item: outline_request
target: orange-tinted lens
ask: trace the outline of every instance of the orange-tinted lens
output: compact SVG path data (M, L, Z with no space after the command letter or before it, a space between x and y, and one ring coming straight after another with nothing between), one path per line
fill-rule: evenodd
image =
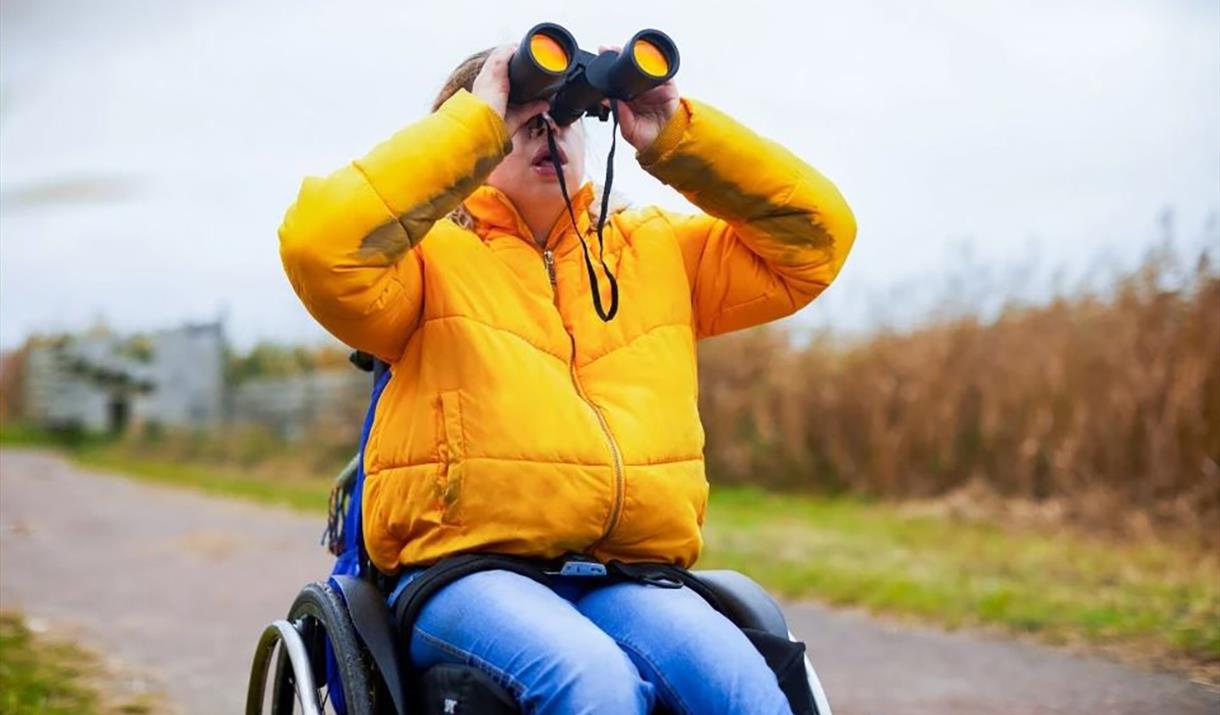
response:
M552 72L562 72L567 69L569 62L567 53L559 42L545 34L540 33L532 35L529 42L531 55L542 68Z
M634 44L632 51L637 65L646 73L655 77L663 77L668 73L669 65L667 58L656 46L645 40L637 40Z

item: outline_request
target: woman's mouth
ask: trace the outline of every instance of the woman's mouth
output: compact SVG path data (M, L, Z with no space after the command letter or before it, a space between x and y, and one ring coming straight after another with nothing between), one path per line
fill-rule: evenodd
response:
M549 147L543 147L536 152L532 159L531 164L532 169L538 174L545 177L556 177L557 173L550 149ZM567 158L562 148L557 146L558 158L561 166L566 166L567 162Z

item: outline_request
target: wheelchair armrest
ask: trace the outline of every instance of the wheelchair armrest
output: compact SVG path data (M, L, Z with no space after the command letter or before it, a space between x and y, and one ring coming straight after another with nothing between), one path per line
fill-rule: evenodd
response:
M407 710L405 685L402 680L404 655L401 651L394 633L389 609L383 596L367 581L350 576L339 575L330 577L330 582L341 592L356 632L373 660L390 696L397 715L405 715Z
M757 629L785 639L789 639L789 632L784 615L778 604L761 586L740 572L729 570L709 570L692 572L698 579L714 592L723 606L728 617L740 627Z

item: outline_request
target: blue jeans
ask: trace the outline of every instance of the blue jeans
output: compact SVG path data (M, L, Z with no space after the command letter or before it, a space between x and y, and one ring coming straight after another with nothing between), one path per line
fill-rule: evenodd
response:
M556 578L554 590L529 578L510 572L496 570L476 573L457 580L432 597L419 614L410 643L410 659L419 670L441 663L467 664L480 668L514 695L526 715L647 715L658 699L678 715L792 715L772 671L741 631L688 588L670 589L630 582L606 584L595 579ZM391 600L420 570L405 572Z

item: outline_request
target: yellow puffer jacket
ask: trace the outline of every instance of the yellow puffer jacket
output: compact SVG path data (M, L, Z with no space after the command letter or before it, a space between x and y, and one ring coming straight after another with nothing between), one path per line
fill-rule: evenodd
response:
M665 561L689 567L698 557L708 492L703 459L704 437L697 410L696 340L790 315L818 295L839 272L856 233L853 216L833 184L777 144L761 138L708 105L686 99L651 147L637 155L642 167L683 194L707 215L678 215L652 207L613 214L604 230L606 261L621 285L619 316L606 324L595 314L579 241L565 212L541 249L506 196L482 182L512 147L503 121L487 103L462 90L435 112L400 131L368 155L325 178L306 179L280 230L282 260L294 288L312 315L340 340L390 362L393 376L379 402L365 455L364 540L374 565L386 572L470 550L550 558L581 551L603 560ZM592 188L586 184L573 198L580 231L588 233ZM446 217L462 202L475 223L471 231ZM603 303L610 294L602 278Z

